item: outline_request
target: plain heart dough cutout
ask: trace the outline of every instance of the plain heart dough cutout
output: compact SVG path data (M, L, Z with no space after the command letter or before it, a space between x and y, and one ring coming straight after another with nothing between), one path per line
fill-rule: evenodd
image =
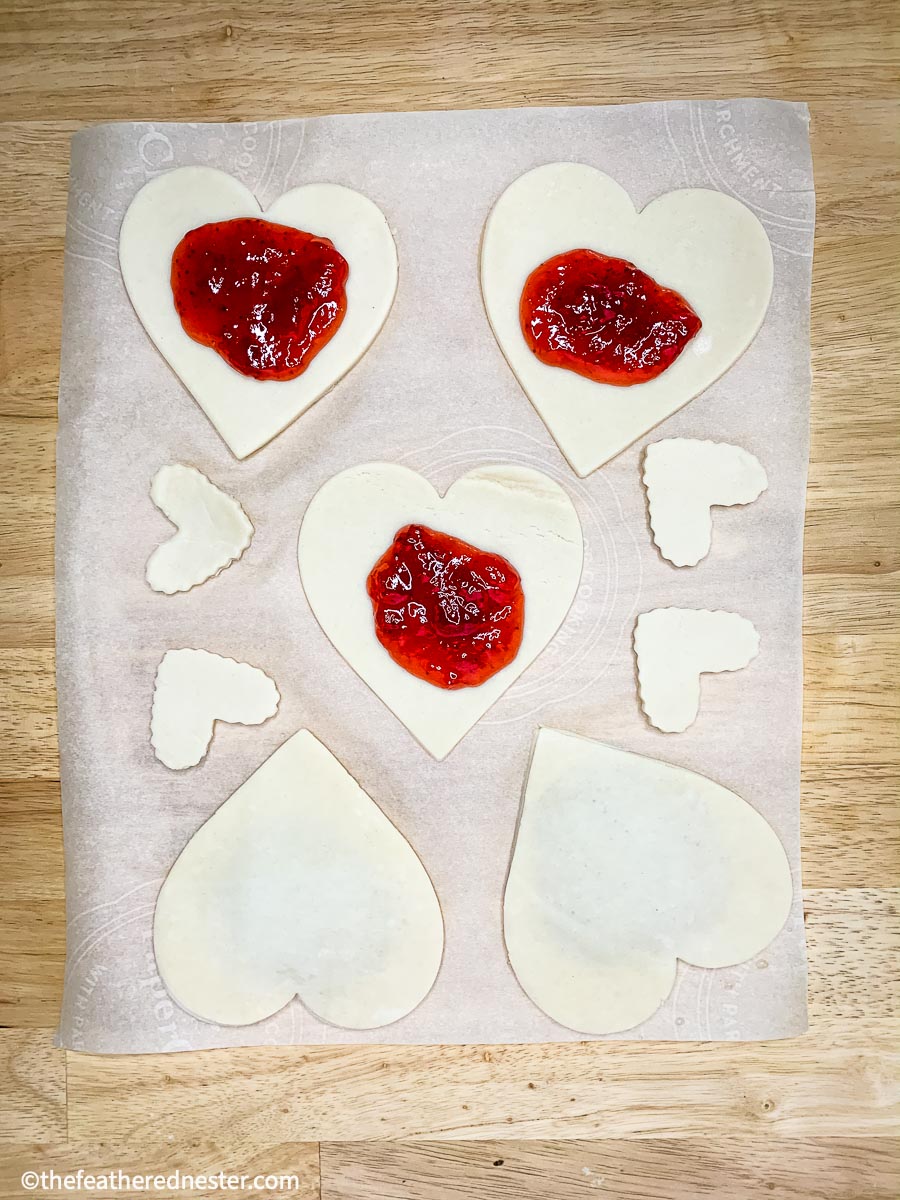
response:
M706 189L687 189L664 194L637 214L627 192L609 176L585 164L551 163L524 174L506 189L487 218L481 250L481 283L486 309L494 334L517 379L575 471L586 476L672 414L720 377L750 344L762 324L770 298L773 274L772 252L764 229L752 212L733 197ZM528 275L545 260L579 247L630 260L659 284L682 293L700 317L704 326L673 364L655 380L627 387L599 384L567 370L541 363L529 348L519 325L519 300Z
M791 873L783 847L769 824L738 795L699 774L564 732L541 729L533 753L504 901L504 931L510 962L523 989L540 1009L560 1024L582 1033L601 1034L630 1030L651 1016L671 992L678 959L699 967L716 968L742 963L764 949L783 927L792 901Z
M402 466L374 462L346 470L324 484L309 505L301 527L298 550L300 573L306 596L324 632L349 664L435 758L442 759L546 646L567 615L579 583L583 554L581 525L567 492L541 472L513 465L481 467L457 479L442 498L422 476ZM507 558L520 574L525 598L525 623L522 643L515 661L479 686L446 691L415 677L399 666L377 640L366 582L369 572L403 526L417 522Z
M387 318L397 286L397 251L384 215L372 201L348 188L330 184L311 184L288 191L263 212L252 193L230 175L209 167L183 167L156 177L139 190L126 213L120 233L119 256L123 279L133 306L149 335L238 459L242 459L262 447L316 401L356 364L371 344ZM258 381L235 371L212 349L195 342L184 332L173 302L170 280L172 254L185 233L206 223L239 217L260 217L331 239L349 264L346 316L337 332L299 377L288 381Z
M634 643L642 708L651 724L664 732L683 732L697 718L700 702L700 674L742 670L756 657L759 649L759 635L751 622L738 614L730 612L675 608L655 610L639 615L635 626Z
M183 770L198 764L206 755L217 721L250 725L260 724L276 713L280 697L273 680L258 668L199 649L185 648L167 651L157 670L151 715L151 742L157 759L173 770Z
M200 1019L227 1025L246 1025L273 1015L296 996L319 1018L344 1028L369 1029L395 1022L416 1007L429 991L439 970L443 948L443 920L432 882L412 847L324 745L304 729L285 742L218 810L193 837L172 868L159 894L154 923L154 947L160 975L176 1003Z
M213 484L198 469L180 464L161 467L152 480L150 495L153 502L177 528L177 533L153 551L146 565L146 579L153 590L167 594L186 591L218 574L244 553L253 537L253 527L239 503Z
M709 553L712 536L712 506L746 505L756 500L767 486L767 476L757 458L740 447L724 443L678 438L659 441L647 447L644 459L643 480L647 493L651 527L654 541L663 557L678 567L695 565Z

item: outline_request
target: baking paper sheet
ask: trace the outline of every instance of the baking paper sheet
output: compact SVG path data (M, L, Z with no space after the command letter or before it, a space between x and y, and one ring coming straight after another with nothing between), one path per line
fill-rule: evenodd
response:
M538 724L564 728L703 772L743 796L769 819L788 849L797 889L792 917L776 942L754 961L716 972L681 966L671 997L652 1019L625 1036L638 1039L755 1039L794 1035L806 1029L806 975L799 867L799 767L801 720L801 554L808 442L809 302L814 206L806 106L764 99L602 107L351 116L259 124L122 124L86 130L73 139L59 411L57 564L59 721L67 877L68 959L59 1041L68 1048L105 1052L173 1050L253 1043L583 1041L542 1014L521 991L506 961L501 928L502 895L526 765ZM566 159L590 163L614 176L641 206L673 187L712 187L738 197L760 216L774 247L776 284L760 336L723 378L664 425L587 479L576 479L513 377L487 325L478 285L478 238L491 205L509 182L537 164ZM446 921L446 954L434 990L410 1016L380 1031L352 1032L322 1024L296 1001L267 1021L245 1028L221 1028L189 1017L169 1000L155 967L151 934L154 900L166 872L197 828L278 745L304 725L325 742L411 841L434 880ZM506 460L543 469L570 490L583 522L586 550L584 577L571 613L552 644L442 764L432 760L327 642L304 600L296 563L297 532L306 505L322 482L345 467L371 460L398 461L422 472L441 490L475 465ZM284 190L309 181L337 182L358 189L382 206L396 238L401 263L397 301L381 336L352 373L266 449L237 463L146 335L128 301L117 264L117 233L136 190L160 171L199 162L233 172L267 205ZM752 507L716 510L713 553L695 569L676 569L660 558L649 536L639 465L643 446L662 435L732 440L758 456L769 476L769 488ZM631 636L636 613L665 605L734 609L752 620L763 638L760 657L743 672L706 678L700 717L685 734L665 736L648 726L637 704ZM154 759L148 737L154 671L166 648L197 646L260 666L276 680L283 698L278 716L260 728L220 727L207 760L190 772L172 773ZM153 593L144 581L145 559L173 530L148 499L150 480L162 463L193 463L241 502L257 529L243 560L197 590L170 597Z

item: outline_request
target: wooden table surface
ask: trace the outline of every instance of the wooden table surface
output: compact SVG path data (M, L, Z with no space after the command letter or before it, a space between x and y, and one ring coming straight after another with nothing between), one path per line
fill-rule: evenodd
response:
M0 13L0 711L0 1180L15 1195L25 1168L297 1172L302 1197L555 1197L894 1197L899 1194L897 924L900 634L897 625L900 345L898 341L898 129L900 125L897 8L890 0L842 0L568 3L564 0L258 3L128 0L111 3L1 1ZM63 886L53 665L54 439L69 135L82 124L110 119L249 119L369 110L609 102L750 94L810 101L818 207L813 304L813 407L805 565L806 702L803 783L803 857L810 967L810 1034L770 1044L583 1044L519 1047L255 1049L172 1056L101 1058L52 1050L64 962Z

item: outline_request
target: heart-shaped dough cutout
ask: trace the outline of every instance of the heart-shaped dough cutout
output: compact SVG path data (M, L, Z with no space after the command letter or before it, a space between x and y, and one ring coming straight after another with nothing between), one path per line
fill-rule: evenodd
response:
M678 959L705 969L732 966L758 954L778 934L789 914L792 898L791 871L781 842L764 818L736 794L700 774L564 732L541 728L534 748L504 901L504 934L511 964L523 989L540 1009L562 1025L582 1033L601 1034L630 1030L652 1015L671 992Z
M309 505L301 527L298 550L301 579L309 602L324 632L349 664L435 758L442 759L532 662L557 631L571 606L580 578L583 555L582 531L577 513L567 493L544 473L510 464L477 468L456 480L442 498L420 474L396 464L371 463L345 470L324 484ZM397 664L378 641L366 585L368 574L402 527L418 523L504 557L519 573L525 597L525 616L523 640L514 661L478 686L446 691L416 677Z
M198 469L182 464L172 464L161 467L152 480L150 495L153 502L177 528L177 533L153 551L146 565L146 579L153 590L167 594L185 591L213 577L242 556L253 536L253 527L239 503L213 484Z
M201 649L186 648L167 651L157 669L151 715L151 742L157 759L174 771L196 766L206 755L217 721L250 725L260 724L276 713L280 697L273 680L260 669Z
M682 732L692 724L698 715L701 691L700 674L733 671L746 667L759 653L759 634L749 620L733 612L676 608L656 609L639 615L635 626L634 647L637 660L639 690L643 711L652 725L664 732Z
M663 557L678 567L695 565L709 553L712 536L712 506L746 505L756 500L767 487L766 473L756 457L738 446L710 441L677 438L659 441L648 446L644 455L643 480L647 492L650 521L654 541Z
M184 167L162 174L146 184L135 197L124 217L119 240L119 258L125 287L145 329L237 458L242 459L262 447L323 395L363 356L386 320L397 286L397 251L384 215L372 201L347 187L329 184L309 184L285 193L263 212L252 193L230 175L208 167ZM170 278L173 252L184 234L204 224L240 217L260 217L330 239L349 264L346 315L338 330L298 377L285 381L261 381L240 374L210 348L192 340L184 330L173 302Z
M160 976L177 1004L200 1019L227 1025L247 1025L276 1013L296 995L317 1017L344 1028L367 1029L389 1024L408 1014L429 992L439 969L443 947L443 920L433 885L411 845L329 751L309 731L301 730L284 743L198 830L174 864L160 891L154 921L154 948Z
M487 314L499 344L516 377L575 471L582 477L602 465L709 386L726 371L750 344L762 324L772 291L773 255L764 229L753 213L736 199L713 190L687 189L664 194L638 214L625 190L610 177L584 164L552 163L527 172L507 187L487 219L481 250L481 283ZM627 387L597 383L571 371L543 364L528 347L519 324L519 300L528 275L547 259L574 249L588 249L632 262L660 285L681 293L701 319L702 328L671 366L653 380Z

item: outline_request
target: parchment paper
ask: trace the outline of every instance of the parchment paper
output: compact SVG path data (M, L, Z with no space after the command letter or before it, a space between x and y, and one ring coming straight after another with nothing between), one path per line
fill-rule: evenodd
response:
M582 1041L542 1014L520 990L505 958L501 927L501 899L526 765L538 724L565 728L698 770L735 790L767 817L785 843L795 872L796 902L787 927L760 959L717 973L681 966L672 996L653 1018L626 1036L638 1039L755 1039L794 1035L806 1029L806 977L798 841L801 704L801 550L808 443L809 354L808 321L814 206L806 106L764 99L603 107L352 116L260 124L124 124L88 129L73 138L59 413L57 555L59 720L67 876L68 960L59 1042L68 1048L107 1052L160 1051L253 1043ZM509 181L538 164L564 158L594 164L624 184L639 207L673 187L700 186L724 190L753 207L775 248L775 286L765 325L747 353L707 392L588 480L577 480L509 371L484 316L477 275L480 231L491 205ZM264 1023L236 1030L198 1022L171 1004L155 968L151 936L153 904L164 875L197 828L280 743L304 725L323 740L411 840L434 880L446 921L446 955L434 990L412 1015L381 1031L351 1032L319 1023L297 1001ZM402 461L443 489L476 464L508 460L541 468L568 488L581 514L586 542L585 574L572 613L548 649L442 764L432 760L327 642L304 600L296 563L297 530L306 505L321 483L344 467L370 460ZM396 305L379 339L349 376L266 449L239 464L149 340L128 302L117 264L117 235L124 211L139 187L160 171L199 162L241 177L265 206L292 185L323 180L355 187L382 206L396 237L402 267ZM716 510L713 554L694 569L676 569L660 558L649 535L638 462L648 440L675 435L733 441L757 455L769 473L769 490L750 508ZM761 656L745 671L705 678L700 719L683 735L663 735L646 724L637 703L631 637L636 612L667 605L734 609L752 620L762 635ZM283 698L277 718L259 728L220 727L207 760L190 772L172 773L152 757L148 724L155 669L167 647L198 646L260 666L276 680ZM243 561L196 590L172 597L152 593L143 577L147 556L173 529L149 501L149 481L161 464L193 463L241 502L257 527Z

